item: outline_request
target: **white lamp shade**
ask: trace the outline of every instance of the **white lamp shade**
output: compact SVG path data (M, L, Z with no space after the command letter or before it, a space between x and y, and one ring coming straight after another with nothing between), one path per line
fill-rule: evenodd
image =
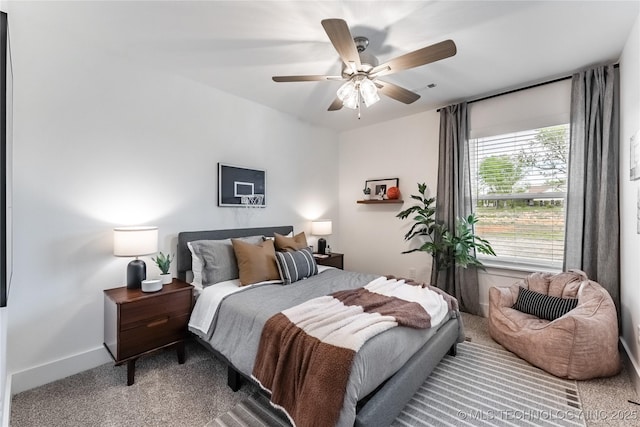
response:
M332 235L332 220L321 219L321 220L312 221L311 230L311 234L323 236L324 235Z
M119 227L114 229L114 256L134 257L156 253L158 249L158 227Z

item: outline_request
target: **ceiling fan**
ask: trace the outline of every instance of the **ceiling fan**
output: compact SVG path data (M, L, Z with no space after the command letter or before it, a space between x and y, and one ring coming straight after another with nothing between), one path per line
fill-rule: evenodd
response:
M352 109L358 109L362 100L368 108L380 99L378 92L406 104L411 104L420 98L419 94L391 83L378 79L380 77L441 60L455 55L457 50L455 43L451 40L446 40L394 58L382 64L378 64L378 60L372 55L364 51L370 41L365 37L357 37L353 38L345 21L341 19L326 19L321 21L322 25L330 40L343 62L341 76L318 75L278 76L271 77L276 82L329 81L346 81L337 92L337 96L327 110L331 111L340 110L343 106Z

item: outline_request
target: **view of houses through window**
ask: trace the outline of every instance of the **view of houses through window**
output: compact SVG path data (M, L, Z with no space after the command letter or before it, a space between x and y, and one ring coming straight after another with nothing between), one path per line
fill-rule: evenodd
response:
M471 177L475 211L479 219L476 229L477 234L490 241L500 261L554 267L561 267L563 259L565 222L565 197L566 193L569 138L569 124L475 139L470 141Z

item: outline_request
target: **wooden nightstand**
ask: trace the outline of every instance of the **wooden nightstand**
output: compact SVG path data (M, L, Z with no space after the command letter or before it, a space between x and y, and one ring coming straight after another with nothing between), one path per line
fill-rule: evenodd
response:
M187 326L192 308L192 295L193 289L191 285L174 278L171 284L164 285L162 290L154 293L146 293L138 289L128 289L124 287L104 290L104 345L118 366L127 363L127 385L134 384L135 368L135 361L141 356L176 344L179 364L185 363L184 344L187 333Z
M333 252L325 257L319 257L318 254L314 254L314 257L318 265L321 265L335 267L341 269L344 267L343 260L344 255L340 253Z

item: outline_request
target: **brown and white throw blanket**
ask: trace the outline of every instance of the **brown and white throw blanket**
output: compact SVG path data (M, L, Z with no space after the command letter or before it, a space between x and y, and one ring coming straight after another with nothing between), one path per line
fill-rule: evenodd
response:
M413 328L428 328L447 319L448 304L438 292L399 280L380 277L362 288L337 292L330 295L313 299L276 314L267 321L263 330L252 376L263 388L271 393L271 401L274 406L284 409L294 425L303 426L334 426L338 420L354 356L367 340L386 330L398 326L405 326Z

